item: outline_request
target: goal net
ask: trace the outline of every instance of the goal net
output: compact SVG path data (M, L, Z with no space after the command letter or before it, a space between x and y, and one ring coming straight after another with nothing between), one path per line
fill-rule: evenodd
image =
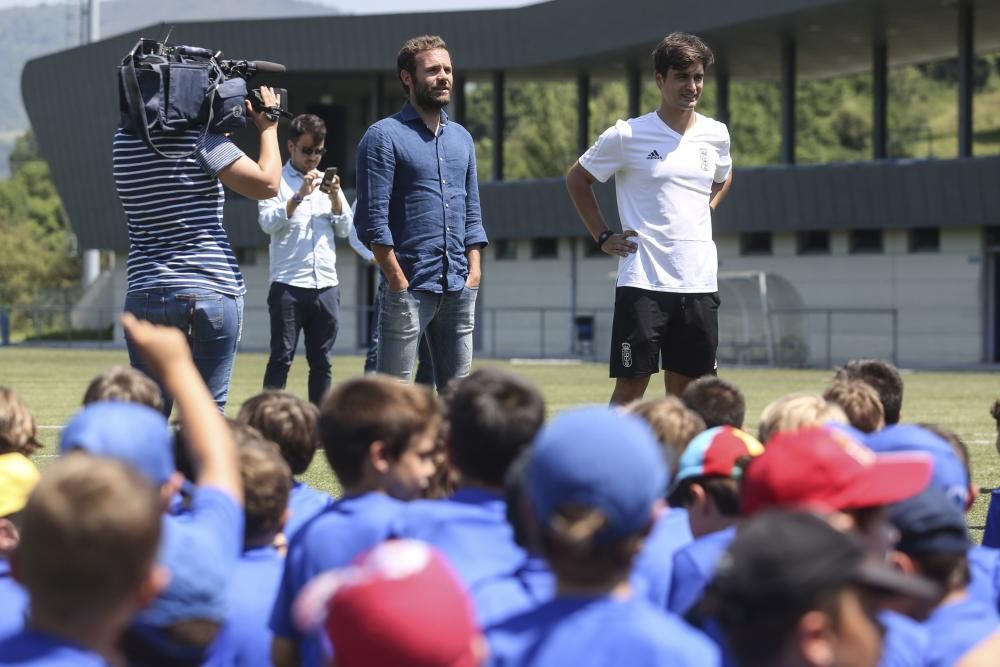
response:
M797 290L788 280L776 274L757 271L719 273L718 283L721 302L719 313L719 343L717 355L719 363L734 365L763 365L789 367L801 367L807 364L809 356L803 313L803 302Z

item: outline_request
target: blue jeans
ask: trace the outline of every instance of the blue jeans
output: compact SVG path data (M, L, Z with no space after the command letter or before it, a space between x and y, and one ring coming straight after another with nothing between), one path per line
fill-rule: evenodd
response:
M204 288L164 287L126 293L124 310L151 323L176 327L185 332L192 350L194 362L221 412L225 409L234 360L241 333L243 314L243 298L226 295ZM130 362L132 366L152 376L130 340L126 339ZM173 401L160 384L163 395L163 413L169 417ZM159 385L159 378L153 378Z
M434 380L439 391L445 387L452 378L468 376L471 368L477 288L465 287L461 290L439 294L425 291L409 290L398 292L387 290L380 309L381 317L379 330L378 371L409 381L416 361L421 334L426 340L434 370Z
M309 368L308 385L309 401L318 405L331 386L331 365L329 357L335 342L339 328L340 291L338 286L317 289L297 287L274 281L271 286L268 297L271 336L270 345L270 354L263 381L264 388L284 389L296 350L300 331L304 334L306 356Z
M379 283L372 306L371 321L370 326L371 334L369 339L364 368L364 373L372 373L376 371L379 345L379 330L381 318L381 310L388 284L380 272L379 277ZM434 386L435 382L433 365L426 337L422 336L419 343L417 368L415 382L429 386Z

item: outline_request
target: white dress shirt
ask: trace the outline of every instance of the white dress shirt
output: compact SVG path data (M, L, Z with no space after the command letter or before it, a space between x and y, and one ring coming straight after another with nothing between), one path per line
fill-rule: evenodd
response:
M336 267L335 236L347 238L353 230L353 216L343 191L339 191L343 213L334 216L328 194L317 188L300 202L289 219L287 212L287 202L302 187L303 175L288 162L284 165L278 196L259 202L259 223L263 231L270 236L270 281L299 287L319 289L339 285Z

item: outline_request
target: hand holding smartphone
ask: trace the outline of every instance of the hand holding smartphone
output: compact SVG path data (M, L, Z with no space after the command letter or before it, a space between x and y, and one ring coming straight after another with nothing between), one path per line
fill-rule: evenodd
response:
M322 192L329 193L331 185L338 172L338 167L328 167L325 171L322 181L319 187Z

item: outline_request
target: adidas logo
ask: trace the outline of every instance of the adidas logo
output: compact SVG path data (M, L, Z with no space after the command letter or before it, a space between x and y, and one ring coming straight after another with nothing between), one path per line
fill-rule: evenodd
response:
M659 154L657 150L654 149L647 157L646 159L649 160L663 160L664 158Z

